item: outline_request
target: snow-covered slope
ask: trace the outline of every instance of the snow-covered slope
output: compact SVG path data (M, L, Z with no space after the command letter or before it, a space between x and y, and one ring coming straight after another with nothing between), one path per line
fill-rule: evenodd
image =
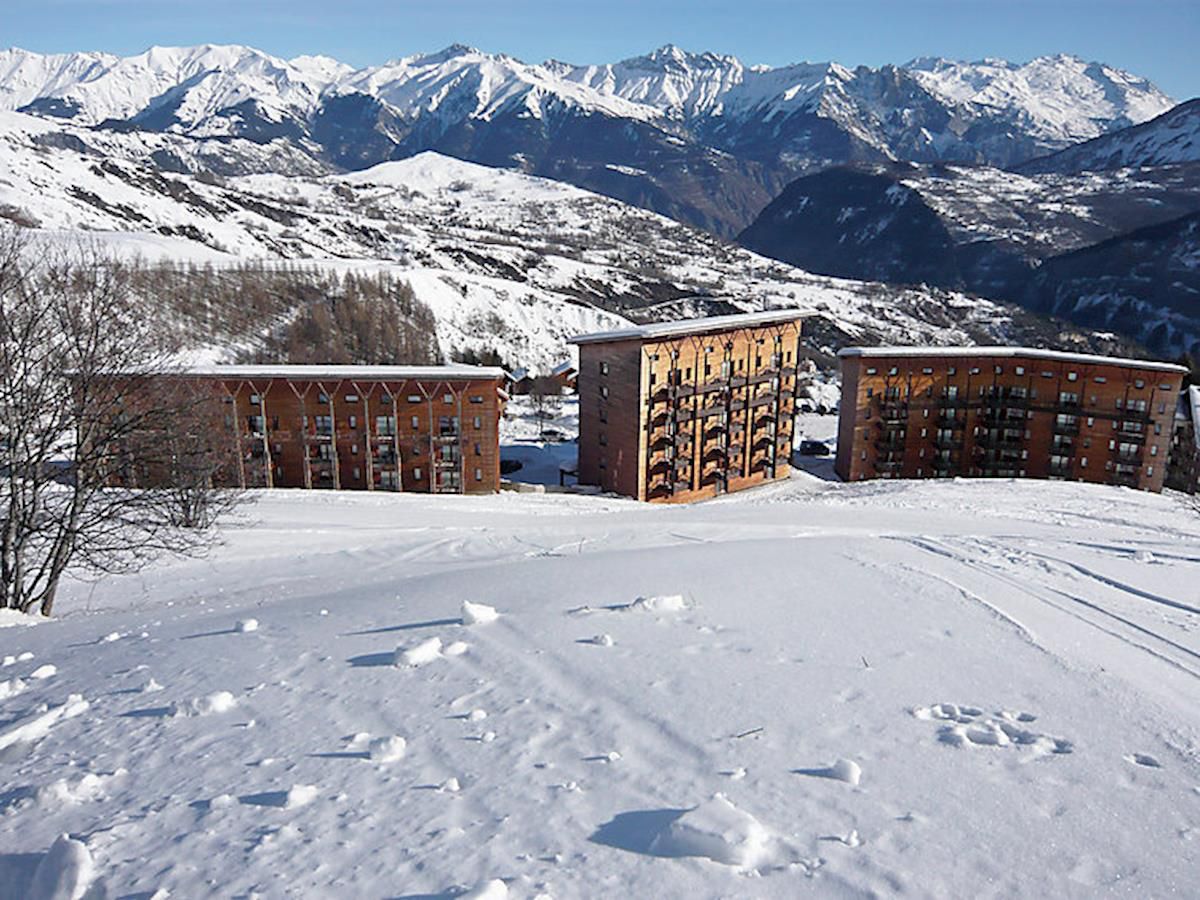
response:
M221 180L169 175L139 163L42 145L37 139L49 126L40 119L5 112L0 137L0 214L57 232L86 233L124 251L160 258L231 263L240 259L288 260L343 270L386 270L412 283L418 298L434 308L443 353L496 350L511 364L545 368L562 360L567 335L626 321L797 305L822 312L826 324L813 329L814 349L827 353L849 341L956 343L1029 339L1040 326L1004 307L949 292L895 288L818 277L756 255L662 217L561 183L427 153L346 175L317 177L258 175ZM254 336L229 335L231 346Z
M1151 167L1200 162L1200 99L1192 99L1149 121L1105 135L1022 165L1019 170L1026 173L1075 173L1135 167Z
M687 507L651 508L611 498L513 494L483 498L281 492L261 498L208 559L161 564L143 575L70 586L57 601L62 620L1 630L0 891L25 897L34 870L102 882L107 896L603 897L992 896L1189 896L1200 864L1199 570L1200 521L1173 497L1075 483L972 481L831 484L800 476L784 484ZM464 602L495 608L496 621L463 626ZM64 832L77 842L44 856Z

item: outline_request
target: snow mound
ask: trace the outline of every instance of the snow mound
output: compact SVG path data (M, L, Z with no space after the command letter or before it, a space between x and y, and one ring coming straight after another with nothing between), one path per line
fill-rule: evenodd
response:
M388 736L372 739L369 744L368 749L369 758L374 762L389 763L399 761L405 756L407 745L405 738L398 736Z
M411 647L398 647L395 652L394 665L398 667L416 667L428 664L442 657L442 640L437 637L432 637Z
M51 664L46 664L39 667L32 672L29 677L35 680L43 680L57 675L57 667Z
M499 879L493 879L459 895L460 900L507 900L509 893L506 883Z
M443 655L449 657L456 657L465 654L469 649L470 645L462 641L454 641L447 645L443 650Z
M316 799L320 792L320 788L314 785L293 785L286 793L282 809L290 809L301 808Z
M227 712L236 707L237 701L233 694L227 691L217 691L202 697L196 698L186 703L177 703L172 708L172 715L179 717L202 716Z
M80 695L74 694L69 696L64 704L46 710L35 716L0 733L0 751L15 744L32 742L45 737L60 720L76 717L86 711L91 704Z
M28 896L29 900L81 900L86 894L94 876L94 863L86 845L65 834L59 836L38 865L34 875Z
M13 609L0 608L0 628L20 626L33 626L46 620L39 616L20 612Z
M87 773L74 782L64 777L39 788L35 794L38 804L45 806L52 806L84 803L107 797L107 787L110 782L121 778L127 774L127 769L121 768L109 774Z
M662 596L640 597L626 607L631 611L645 611L657 613L673 613L685 611L690 607L683 595L660 595Z
M238 620L236 627L237 632L242 633L249 633L257 631L259 627L259 623L257 619L253 618Z
M819 769L807 770L807 774L843 782L853 786L858 786L862 776L862 769L858 764L851 760L839 758L833 765Z
M0 681L0 701L14 697L23 692L26 688L25 682L18 678Z
M717 793L711 799L680 816L655 837L650 849L658 855L704 857L725 865L745 869L754 869L773 861L776 840L770 831L750 814L738 809L723 794Z
M499 614L496 609L491 606L464 601L461 610L462 624L466 626L484 624L493 622L499 618Z

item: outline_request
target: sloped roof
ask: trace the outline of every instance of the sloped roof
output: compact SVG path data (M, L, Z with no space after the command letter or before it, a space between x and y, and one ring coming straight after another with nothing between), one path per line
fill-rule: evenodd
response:
M383 381L406 380L490 380L505 379L506 373L503 368L464 365L432 366L305 365L203 365L186 367L177 371L182 375L200 377L253 379L283 378L297 380L344 380Z

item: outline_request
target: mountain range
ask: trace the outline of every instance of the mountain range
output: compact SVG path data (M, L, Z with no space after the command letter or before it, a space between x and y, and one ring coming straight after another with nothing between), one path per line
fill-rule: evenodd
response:
M270 153L272 172L289 156L296 171L356 169L430 150L480 163L555 178L648 208L727 237L742 229L793 177L835 164L851 162L942 161L1014 165L1152 118L1175 104L1145 78L1063 54L1023 63L921 59L899 66L849 68L833 62L768 67L745 64L734 56L687 52L672 46L614 64L580 65L551 61L537 65L459 45L358 70L326 57L278 58L246 46L207 46L152 49L130 58L94 53L41 55L15 49L0 52L0 106L97 130L173 134L204 144L238 138L263 148L284 143ZM224 175L267 171L260 154L243 149L223 155ZM199 152L191 149L172 162L188 170Z
M1200 211L1200 100L1181 104L1151 121L1102 136L1025 164L1012 171L985 166L904 163L832 167L794 180L738 238L750 249L818 273L965 290L1064 317L1090 328L1111 329L1140 341L1157 354L1170 357L1200 353L1200 245L1197 241L1196 216Z
M361 69L318 55L285 60L245 46L152 48L133 57L0 51L0 217L53 230L113 232L120 248L215 263L253 256L340 266L368 261L400 272L431 296L446 353L494 350L521 362L548 363L568 327L582 327L604 316L646 318L810 300L834 311L813 342L819 356L847 340L1010 340L1104 342L1110 330L1172 355L1200 348L1195 213L1200 212L1200 101L1177 104L1145 79L1103 64L1057 54L1022 63L928 58L874 68L826 62L757 67L726 55L667 48L605 65L535 64L458 45ZM354 172L398 180L382 203L359 191ZM506 189L529 224L499 213ZM1081 327L1073 334L1037 315L1064 316ZM493 347L479 337L484 322L501 336ZM575 186L569 198L545 187L555 181ZM565 233L555 203L574 210ZM468 199L472 215L453 230Z

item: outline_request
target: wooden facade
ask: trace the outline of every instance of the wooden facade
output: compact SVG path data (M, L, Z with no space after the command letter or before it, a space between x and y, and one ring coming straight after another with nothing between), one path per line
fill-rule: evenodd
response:
M849 348L841 352L842 382L836 471L845 481L893 477L1022 477L1079 480L1159 491L1163 488L1176 403L1185 369L1177 365L1021 348L884 348Z
M640 500L674 502L698 500L788 476L803 312L788 310L655 324L614 332L576 336L580 357L578 380L580 420L579 481Z
M504 370L490 367L300 366L218 366L189 369L169 376L211 384L226 406L224 420L237 464L229 480L240 487L377 490L435 493L493 493L500 489L499 424L506 398Z

